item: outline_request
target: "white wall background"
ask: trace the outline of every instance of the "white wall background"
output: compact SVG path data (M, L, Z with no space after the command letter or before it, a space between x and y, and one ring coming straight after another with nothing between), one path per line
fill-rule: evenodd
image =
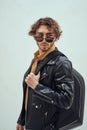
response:
M52 17L58 21L63 31L63 34L61 38L56 44L57 47L67 55L72 62L74 67L82 74L85 80L85 84L87 85L87 77L86 79L87 73L87 1L85 0L41 0L0 0L0 130L15 130L16 122L21 108L22 98L22 83L23 75L30 64L30 62L33 56L34 51L38 48L37 47L32 37L29 37L27 34L30 27L38 18L47 16ZM87 128L87 106L86 104L85 107L84 122L82 126L75 129L76 130L86 130ZM87 101L87 96L85 102L85 105Z

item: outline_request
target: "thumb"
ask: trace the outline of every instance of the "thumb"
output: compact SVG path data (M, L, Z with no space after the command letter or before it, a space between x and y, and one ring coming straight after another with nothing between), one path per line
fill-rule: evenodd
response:
M38 77L39 79L40 77L40 70L37 75Z
M40 75L40 70L36 76L38 79L39 81Z

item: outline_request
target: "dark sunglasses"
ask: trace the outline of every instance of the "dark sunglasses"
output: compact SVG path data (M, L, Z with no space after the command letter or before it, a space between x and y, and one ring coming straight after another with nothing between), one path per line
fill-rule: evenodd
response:
M44 35L36 35L38 36L34 36L34 37L37 42L41 42L45 39L46 42L53 42L54 38L53 36L48 36L44 37Z

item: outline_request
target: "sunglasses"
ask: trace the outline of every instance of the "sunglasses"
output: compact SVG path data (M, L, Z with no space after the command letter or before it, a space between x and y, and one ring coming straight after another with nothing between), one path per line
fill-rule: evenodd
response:
M40 35L34 36L34 37L37 42L41 42L45 39L45 41L51 43L49 42L53 42L54 38L53 36L47 35L44 37L43 33L42 35Z

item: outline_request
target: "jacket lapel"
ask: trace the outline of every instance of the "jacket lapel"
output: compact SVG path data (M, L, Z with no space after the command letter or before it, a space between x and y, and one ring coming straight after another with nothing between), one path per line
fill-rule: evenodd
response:
M38 74L39 71L52 59L57 56L61 54L62 53L57 50L54 51L47 55L45 59L40 63L40 65L36 70L35 74Z

